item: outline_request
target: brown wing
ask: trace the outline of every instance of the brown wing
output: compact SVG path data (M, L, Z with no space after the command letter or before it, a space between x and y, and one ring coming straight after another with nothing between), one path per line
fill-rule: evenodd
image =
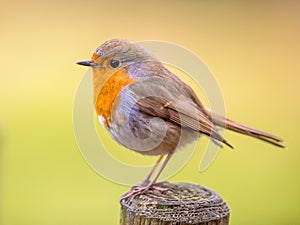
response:
M202 103L198 98L194 91L188 85L183 82L171 72L166 69L163 73L155 75L162 76L166 76L174 82L180 84L190 98L197 106L197 108L200 112L199 116L200 116L199 120L204 121L206 119L201 117L208 117L211 123L212 120L213 126L217 126L225 128L233 131L239 133L253 137L269 143L282 148L286 148L279 142L283 142L283 139L271 134L252 128L236 122L209 110Z
M212 122L196 105L192 103L188 103L183 106L177 105L162 98L157 97L153 96L151 96L141 99L136 103L138 106L140 111L155 117L159 117L166 120L174 123L189 129L194 129L192 130L198 131L210 137L216 141L221 142L227 145L232 148L233 148L218 132L214 126Z

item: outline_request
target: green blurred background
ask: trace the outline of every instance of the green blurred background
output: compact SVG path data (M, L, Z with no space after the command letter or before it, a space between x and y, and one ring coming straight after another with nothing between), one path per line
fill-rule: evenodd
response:
M228 116L252 126L279 135L286 140L287 150L281 150L256 140L227 132L225 137L235 146L235 150L223 149L211 168L200 174L198 168L205 144L201 144L188 164L169 180L190 182L204 185L213 189L223 197L231 208L231 225L261 224L265 225L300 224L300 188L299 173L300 141L298 131L300 109L299 98L300 66L300 49L299 45L300 25L299 1L131 1L0 1L0 60L1 64L0 71L0 131L1 135L0 168L0 225L69 225L80 225L119 224L119 196L130 188L110 182L97 174L87 165L76 145L72 125L72 106L77 86L86 69L75 64L77 60L89 58L96 47L108 39L120 37L137 41L153 39L173 42L191 49L207 63L222 88ZM127 151L121 155L141 164L149 164L155 160Z

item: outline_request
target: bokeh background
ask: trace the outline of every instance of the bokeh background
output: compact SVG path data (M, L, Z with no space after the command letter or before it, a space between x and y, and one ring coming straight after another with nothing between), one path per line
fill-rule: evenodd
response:
M281 150L256 140L227 132L226 137L235 146L235 150L223 149L210 168L201 174L198 170L204 144L197 149L193 157L184 168L168 180L190 182L204 185L213 189L221 195L231 208L231 224L295 225L300 223L300 189L299 172L300 142L298 128L300 121L299 87L300 79L300 44L300 6L299 1L204 1L55 1L0 1L0 8L0 107L0 128L1 138L0 161L0 225L7 225L48 225L119 224L119 197L130 188L107 180L95 173L86 163L76 145L72 125L72 106L77 86L86 69L75 64L77 60L89 58L96 47L106 40L117 37L135 40L160 40L174 42L192 50L207 63L222 88L228 116L257 128L277 134L286 140L287 150ZM126 160L131 159L141 164L154 162L154 158L147 158L128 151L121 156Z

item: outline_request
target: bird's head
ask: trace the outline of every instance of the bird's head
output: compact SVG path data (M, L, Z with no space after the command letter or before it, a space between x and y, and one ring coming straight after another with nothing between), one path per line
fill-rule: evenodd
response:
M96 102L109 102L104 96L100 94L109 93L106 97L112 99L117 93L121 88L128 84L132 83L137 78L132 74L135 74L131 71L140 71L139 69L144 62L153 61L158 62L148 51L141 46L131 41L123 39L114 39L107 41L98 47L93 54L90 60L84 60L77 62L77 64L91 67L93 71L94 98L96 103L94 104L99 104ZM116 92L114 96L112 93ZM101 101L98 99L101 98Z
M76 63L84 66L89 66L96 70L107 70L112 72L121 68L125 68L130 66L136 64L147 61L152 61L156 60L148 51L141 46L131 41L123 39L114 39L107 41L98 47L93 54L90 60L83 60Z

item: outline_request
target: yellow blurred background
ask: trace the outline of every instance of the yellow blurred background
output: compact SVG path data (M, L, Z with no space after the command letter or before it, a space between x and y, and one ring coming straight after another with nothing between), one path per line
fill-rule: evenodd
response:
M299 173L300 143L298 127L300 123L299 85L300 81L300 24L299 1L165 1L74 1L0 1L0 8L0 78L0 128L1 138L0 161L0 225L69 225L80 225L119 224L119 198L129 187L110 182L97 174L87 165L76 145L72 125L72 107L77 86L86 69L75 64L78 60L89 58L96 47L106 40L117 37L133 40L161 40L177 43L193 51L206 62L214 74L223 92L228 116L252 126L278 135L286 139L287 151L249 138L226 131L226 137L235 147L234 151L224 148L210 168L201 174L198 169L203 150L202 143L188 164L169 180L201 184L213 189L222 196L231 208L231 225L261 224L265 225L300 224L300 188ZM147 163L155 161L128 151L123 156Z

